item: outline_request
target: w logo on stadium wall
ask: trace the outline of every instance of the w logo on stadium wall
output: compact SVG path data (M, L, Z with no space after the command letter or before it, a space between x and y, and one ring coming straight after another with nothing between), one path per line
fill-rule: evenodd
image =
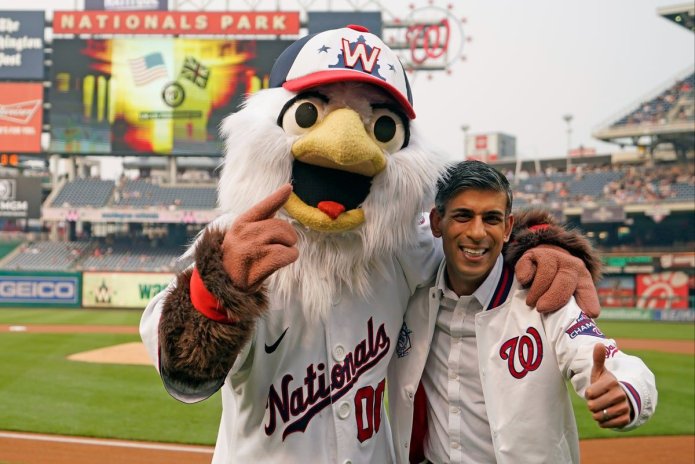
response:
M512 338L503 343L499 352L502 359L507 361L510 374L516 379L520 379L524 377L530 372L535 370L540 366L543 356L543 347L540 335L534 327L529 327L524 335Z

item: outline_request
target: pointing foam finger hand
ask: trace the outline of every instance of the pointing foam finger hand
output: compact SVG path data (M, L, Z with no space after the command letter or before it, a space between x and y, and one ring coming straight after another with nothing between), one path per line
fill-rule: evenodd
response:
M265 255L255 261L249 270L248 276L250 288L256 288L260 285L272 274L281 268L286 266L292 263L298 259L299 253L297 247L289 247L277 244L267 246Z
M287 201L292 191L292 186L289 184L285 184L273 193L253 206L237 218L236 223L249 222L253 222L271 218Z
M287 246L293 246L297 243L298 239L297 233L290 223L281 219L274 218L255 223L259 228L258 233L259 237L263 236L267 244L279 244Z

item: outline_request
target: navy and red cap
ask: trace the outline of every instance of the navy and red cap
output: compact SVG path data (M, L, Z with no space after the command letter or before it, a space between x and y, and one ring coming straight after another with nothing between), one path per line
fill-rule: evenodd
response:
M278 57L271 71L269 86L272 88L281 86L289 91L296 92L321 85L339 82L352 81L369 83L383 88L396 100L410 119L415 119L411 90L404 70L397 56L380 38L361 26L351 25L344 28L330 30L306 36L293 43Z

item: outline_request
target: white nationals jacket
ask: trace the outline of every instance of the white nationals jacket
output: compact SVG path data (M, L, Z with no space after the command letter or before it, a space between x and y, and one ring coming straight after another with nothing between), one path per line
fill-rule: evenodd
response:
M335 300L325 322L307 320L298 301L286 305L269 289L270 311L257 321L256 331L251 341L240 353L221 390L223 410L212 463L341 463L394 463L392 437L384 402L387 368L395 350L407 303L417 287L431 280L441 258L441 246L435 246L427 222L420 225L420 246L396 256L381 259L381 271L374 271L371 277L373 294L362 298L346 290ZM153 361L158 364L158 326L164 292L150 302L143 315L140 327L141 336ZM179 398L189 403L205 399L204 395Z
M591 319L584 315L573 297L567 305L554 313L543 315L525 304L526 291L520 288L510 269L505 266L489 309L477 314L475 320L479 368L497 463L579 463L578 433L565 379L569 379L581 398L589 385L595 343L602 342L609 348L606 366L621 383L632 403L635 418L623 431L642 425L654 412L658 400L654 375L640 359L620 352L612 339L606 339ZM399 343L399 348L389 367L388 387L391 424L398 463L408 463L413 424L414 400L427 358L441 298L436 281L432 287L419 289L410 301Z

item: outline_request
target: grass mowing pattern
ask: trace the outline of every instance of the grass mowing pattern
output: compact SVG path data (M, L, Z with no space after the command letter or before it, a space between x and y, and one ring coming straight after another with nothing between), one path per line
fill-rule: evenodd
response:
M32 324L101 325L127 325L138 326L142 311L138 310L102 310L68 309L30 309L0 308L0 324Z
M47 334L5 333L0 335L0 390L2 394L0 401L0 429L32 432L200 444L214 445L221 409L219 395L197 405L186 405L176 401L167 394L154 368L147 366L128 366L75 362L65 359L69 354L139 340L133 335L89 334Z
M691 323L671 322L633 321L616 321L602 320L598 318L597 323L602 332L609 338L627 338L650 339L677 340L695 340L695 324Z
M138 335L0 333L0 412L0 429L33 432L212 445L215 441L221 409L219 395L195 405L185 405L171 398L166 392L154 368L146 366L126 366L72 362L65 359L69 354L139 340ZM583 400L569 387L581 438L695 434L695 365L693 356L641 351L629 353L641 357L656 375L659 398L656 414L645 426L627 433L600 429L591 418ZM0 309L0 324L59 324L138 325L141 311L40 309ZM600 328L611 338L646 338L694 340L695 326L691 323L664 323L621 321L600 321Z

